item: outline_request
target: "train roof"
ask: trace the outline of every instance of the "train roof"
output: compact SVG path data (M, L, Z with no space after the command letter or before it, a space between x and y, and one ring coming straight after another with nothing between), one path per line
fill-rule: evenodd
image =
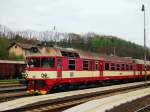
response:
M0 63L4 63L13 64L25 64L25 61L18 61L6 60L0 60Z
M144 60L136 59L134 59L134 63L139 64L144 64ZM146 64L149 65L150 65L150 61L146 61Z
M124 61L132 63L133 61L133 59L128 57L124 57L112 56L114 55L109 56L104 54L100 54L87 51L85 51L78 49L68 48L52 47L46 47L39 53L40 52L36 53L30 54L30 56L59 56L74 57L79 57L85 59L91 59L100 60L111 61L115 61L120 62Z

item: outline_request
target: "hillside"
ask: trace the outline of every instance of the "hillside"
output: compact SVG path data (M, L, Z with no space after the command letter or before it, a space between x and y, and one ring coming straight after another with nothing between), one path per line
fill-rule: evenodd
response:
M11 59L8 55L7 49L10 45L11 43L16 42L20 42L34 44L41 42L45 44L42 45L45 45L50 46L56 44L59 46L64 47L70 47L85 50L93 52L106 54L109 55L115 55L125 57L131 57L136 58L143 59L144 50L142 46L136 44L129 41L124 40L114 36L100 35L92 33L89 33L82 35L72 33L66 34L59 33L52 38L51 39L47 39L44 37L39 39L39 37L37 38L30 36L32 35L27 35L25 36L14 33L10 30L2 30L2 26L0 32L0 59ZM148 48L147 51L147 59L150 60L150 51ZM47 32L47 37L49 37L53 35L52 32L50 33ZM26 34L31 34L27 32L26 32ZM13 58L16 59L18 58ZM57 35L57 39L56 37ZM62 35L59 35L60 34Z
M82 35L73 34L69 34L69 38L68 39L64 39L62 40L60 45L64 47L70 47L77 48L94 52L107 54L108 55L114 55L114 54L118 56L127 57L131 57L136 58L143 59L144 52L144 48L141 46L136 44L129 41L124 40L117 37L112 36L100 35L95 34L85 37L80 36ZM147 59L150 60L150 49L147 49Z

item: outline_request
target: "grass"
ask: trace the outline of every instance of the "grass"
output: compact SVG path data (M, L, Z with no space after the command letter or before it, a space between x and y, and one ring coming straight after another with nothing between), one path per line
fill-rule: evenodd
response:
M0 84L7 83L18 83L19 80L17 79L1 79L0 82Z

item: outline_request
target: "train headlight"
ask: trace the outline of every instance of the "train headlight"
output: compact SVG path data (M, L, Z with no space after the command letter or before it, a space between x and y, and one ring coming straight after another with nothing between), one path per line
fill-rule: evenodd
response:
M22 73L22 77L25 78L29 77L28 76L28 74L26 73Z
M46 73L42 73L41 76L43 78L47 78L47 74Z

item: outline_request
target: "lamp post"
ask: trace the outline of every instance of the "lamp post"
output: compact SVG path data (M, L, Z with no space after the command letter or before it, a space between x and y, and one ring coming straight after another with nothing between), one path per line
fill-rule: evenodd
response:
M53 37L55 42L54 43L54 47L57 47L57 40L58 36L57 38L58 34L57 36L57 30L55 24L53 28L54 33L54 37Z
M146 34L145 21L145 7L143 3L141 11L144 13L144 66L145 76L145 80L146 78Z

